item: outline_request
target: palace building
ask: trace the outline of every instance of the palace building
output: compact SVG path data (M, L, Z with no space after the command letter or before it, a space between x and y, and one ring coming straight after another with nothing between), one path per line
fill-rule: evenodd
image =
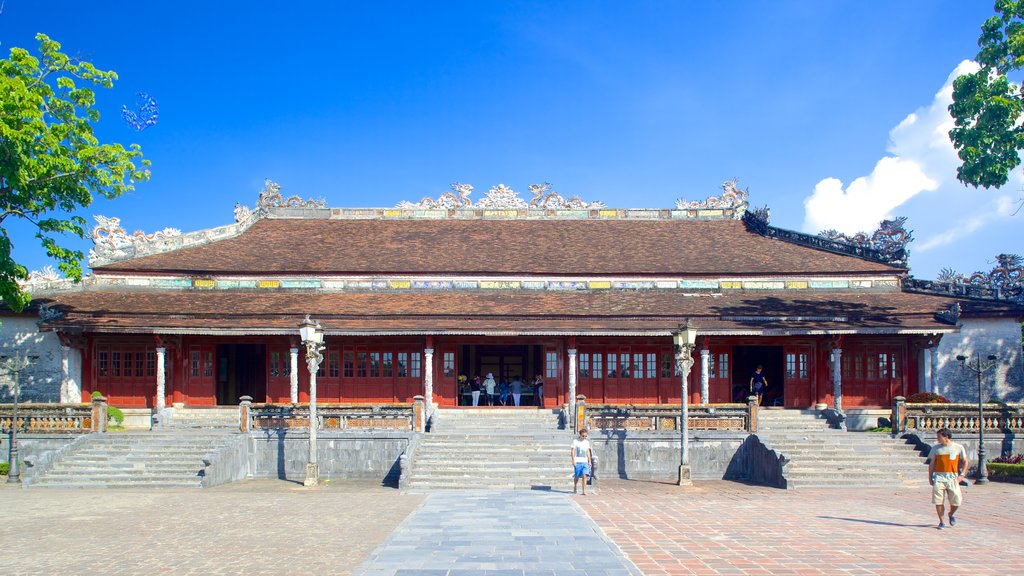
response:
M98 390L115 406L161 409L174 403L196 406L237 404L243 395L268 403L306 403L310 381L296 327L307 314L326 329L324 360L316 379L319 403L408 403L417 394L442 407L465 405L469 391L459 377L493 373L497 379L544 379L546 407L560 407L580 393L596 404L680 404L682 387L673 357L673 337L687 321L698 337L688 389L691 404L743 401L755 366L762 365L769 384L764 403L780 406L886 407L897 396L941 389L940 375L965 324L975 321L1016 328L1015 355L1004 365L1001 397L1019 399L1021 302L980 290L971 292L909 278L905 250L909 235L896 220L871 237L813 236L771 227L766 209L750 210L746 193L727 182L722 195L702 202L679 202L671 209L618 209L555 194L545 185L531 187L531 200L499 185L474 203L469 185L454 185L452 193L388 209L328 208L323 203L285 197L269 182L254 209L237 206L234 224L193 232L126 233L117 219L98 218L90 264L93 273L80 285L37 275L31 288L42 331L60 339L60 400L74 402Z

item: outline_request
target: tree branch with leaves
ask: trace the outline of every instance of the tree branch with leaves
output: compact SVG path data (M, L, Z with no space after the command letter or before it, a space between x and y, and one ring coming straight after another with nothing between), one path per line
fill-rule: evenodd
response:
M1020 152L1024 147L1024 127L1020 122L1024 107L1024 92L1020 85L1011 81L1007 75L1024 67L1024 0L997 0L995 6L996 14L984 22L978 44L980 48L975 60L982 66L977 72L959 76L953 82L953 101L949 108L955 124L948 134L962 163L957 170L957 177L962 183L976 187L1000 187L1008 181L1009 173L1021 163Z
M5 224L8 218L22 219L36 227L35 236L67 277L77 282L82 278L83 252L62 247L58 241L59 236L69 233L84 239L87 232L85 219L73 213L90 205L96 196L113 199L133 190L136 183L149 179L149 161L144 159L139 145L100 144L92 129L101 117L95 107L93 87L112 88L117 76L115 72L98 70L93 64L73 58L61 52L61 45L43 34L38 34L39 59L22 48L11 48L8 59L0 60L0 299L14 310L22 310L31 298L18 284L28 278L28 270L13 259L13 245Z

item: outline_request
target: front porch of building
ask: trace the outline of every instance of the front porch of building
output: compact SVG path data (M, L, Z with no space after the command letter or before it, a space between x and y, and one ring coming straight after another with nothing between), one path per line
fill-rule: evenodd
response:
M679 405L681 381L670 336L569 335L565 336L410 335L406 336L347 336L327 333L323 358L316 375L318 402L342 404L409 404L416 395L428 396L437 407L457 407L471 405L470 380L493 373L497 388L518 378L524 383L520 405L558 408L569 403L571 395L582 394L593 404L624 405ZM843 407L888 407L894 397L929 388L920 381L928 347L921 337L892 335L804 336L739 336L710 334L699 336L688 381L689 404L745 403L754 369L762 365L768 385L761 405L808 409L817 404L834 405L838 391ZM173 336L92 334L83 339L82 396L98 390L116 407L153 408L175 404L189 406L235 406L246 395L258 403L291 404L309 402L310 377L303 350L294 336ZM543 401L537 392L543 381Z

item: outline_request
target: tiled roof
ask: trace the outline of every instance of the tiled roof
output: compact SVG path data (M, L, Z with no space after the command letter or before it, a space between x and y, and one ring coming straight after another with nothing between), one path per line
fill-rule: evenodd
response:
M65 316L48 324L55 328L79 328L89 331L258 331L286 333L292 331L305 313L316 317L330 332L403 332L426 333L438 331L552 333L617 333L671 331L685 318L690 318L703 330L756 333L763 330L896 332L903 331L947 331L952 327L934 319L955 300L939 296L898 292L844 293L738 292L715 295L686 294L676 291L529 293L515 291L419 292L329 292L185 291L106 289L63 293L35 301L57 307ZM1022 317L1022 308L993 302L961 301L965 315Z
M740 221L607 220L399 220L267 219L258 221L238 236L210 243L122 261L97 267L95 271L207 274L394 274L595 275L674 275L706 277L729 275L807 275L899 273L901 269L851 256L836 254L766 237L748 231Z

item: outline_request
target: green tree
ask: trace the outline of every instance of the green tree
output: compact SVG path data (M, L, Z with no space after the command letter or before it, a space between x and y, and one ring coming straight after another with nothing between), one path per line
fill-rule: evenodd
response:
M948 133L962 163L956 173L962 183L976 187L998 187L1006 183L1010 172L1021 163L1020 152L1024 147L1024 128L1019 121L1024 110L1024 94L1020 85L1010 81L1007 75L1024 67L1024 0L995 0L995 15L984 22L978 44L980 48L976 58L981 67L977 72L960 76L954 80L953 103L948 107L956 126Z
M40 59L21 48L12 48L8 59L0 60L0 217L0 299L14 310L21 310L31 298L18 287L18 281L28 278L28 270L15 261L12 254L13 246L5 224L8 218L21 218L35 226L37 238L65 275L75 281L81 280L83 253L59 246L57 236L68 233L84 238L86 234L86 221L73 213L78 209L88 207L96 196L112 199L134 189L135 182L149 179L149 161L143 159L139 145L100 144L92 128L99 118L92 86L111 88L117 77L116 72L99 70L93 64L73 58L61 52L61 45L42 34L38 34Z

